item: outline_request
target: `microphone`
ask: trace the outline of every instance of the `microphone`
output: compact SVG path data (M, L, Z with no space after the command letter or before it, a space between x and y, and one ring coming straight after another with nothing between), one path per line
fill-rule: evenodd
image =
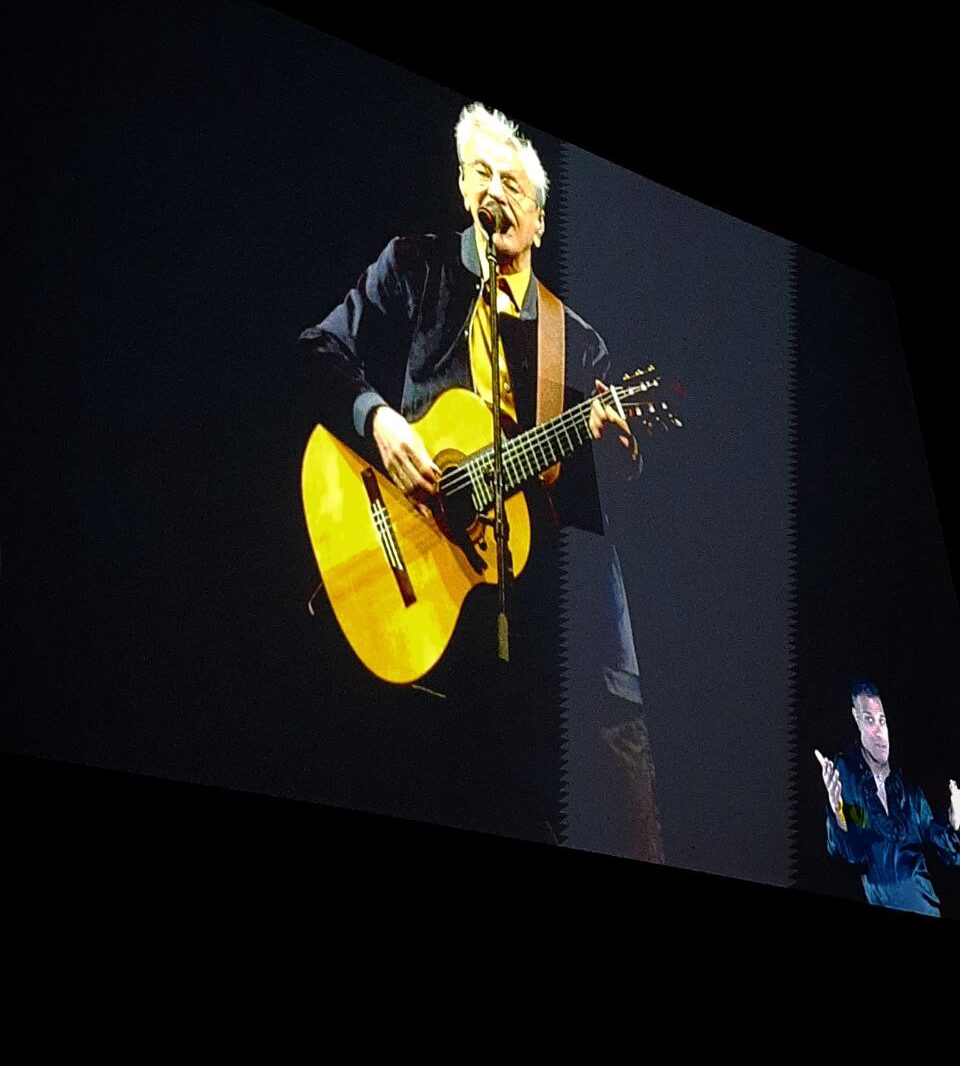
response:
M498 203L492 201L482 205L478 210L477 214L481 225L488 237L503 230L505 221L503 209Z

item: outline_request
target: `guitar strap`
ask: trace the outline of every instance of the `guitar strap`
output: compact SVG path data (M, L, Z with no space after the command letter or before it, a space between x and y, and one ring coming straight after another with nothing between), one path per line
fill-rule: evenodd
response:
M563 410L565 383L565 329L563 303L538 280L538 355L536 423L541 424L561 414ZM544 484L551 485L558 479L561 464L557 463L539 475Z

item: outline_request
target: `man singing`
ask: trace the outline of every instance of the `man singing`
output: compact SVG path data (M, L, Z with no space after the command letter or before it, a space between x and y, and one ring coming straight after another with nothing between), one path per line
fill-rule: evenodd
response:
M414 424L445 389L464 388L491 404L493 373L498 374L503 415L523 430L537 422L540 302L549 298L532 274L532 253L545 236L548 179L535 149L506 117L477 103L464 108L456 128L459 195L472 223L461 235L394 238L325 321L301 334L300 343L323 367L327 398L324 422L354 447L372 443L370 453L399 488L423 506L437 493L439 473ZM510 665L503 671L494 662L496 635L490 597L470 595L450 648L427 683L450 697L431 711L441 723L423 742L430 779L410 786L422 799L399 813L533 839L563 840L565 827L561 798L561 723L558 709L561 629L560 524L604 533L591 451L585 448L564 463L555 485L534 484L528 495L533 533L531 562L509 591L507 610L511 626ZM597 745L604 744L609 773L620 778L621 796L596 798L615 809L606 822L619 824L620 843L600 842L596 845L649 859L662 858L646 732L640 712L639 674L620 570L612 547L605 541L602 586L605 661L596 664L598 716ZM588 424L593 437L618 437L625 456L637 457L636 442L619 410L604 401L609 358L601 337L574 312L560 304L563 319L564 407L595 393ZM500 345L494 354L490 338L487 242L490 228L500 277L496 298L500 324Z
M885 712L876 687L868 682L856 682L852 688L852 715L859 731L858 748L831 761L816 751L829 804L826 822L828 851L861 868L863 888L869 904L939 916L940 902L929 877L924 848L935 851L944 863L960 866L960 791L955 780L949 781L949 806L946 819L934 817L923 791L906 783L898 769L891 769L889 734Z

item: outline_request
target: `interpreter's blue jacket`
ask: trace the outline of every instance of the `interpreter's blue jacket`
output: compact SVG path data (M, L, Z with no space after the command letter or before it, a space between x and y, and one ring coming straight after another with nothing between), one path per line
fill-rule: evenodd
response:
M960 835L942 818L935 818L921 789L906 784L899 770L892 770L885 782L888 811L883 810L873 775L860 751L838 756L835 763L840 772L843 807L847 830L840 828L833 813L828 809L826 821L828 852L862 868L862 883L869 904L939 916L939 899L930 880L924 849L934 850L945 863L960 866Z

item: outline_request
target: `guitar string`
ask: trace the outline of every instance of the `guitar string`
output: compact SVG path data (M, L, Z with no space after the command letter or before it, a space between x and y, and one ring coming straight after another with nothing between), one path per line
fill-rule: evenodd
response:
M504 448L504 463L513 462L521 467L522 481L538 472L531 466L527 472L523 470L523 460L531 458L545 470L584 443L578 428L579 421L589 424L585 416L596 397L591 396L548 422L535 426L507 442ZM486 461L485 457L493 451L490 447L462 462L448 480L451 492L464 488L463 479L457 480L457 473L471 462ZM620 400L630 399L637 393L646 394L656 387L656 381L643 385L636 385L614 388ZM648 406L647 416L654 416L655 422L660 420L652 399L645 396L640 400L634 400L631 406ZM576 445L572 444L568 427L572 427L578 436ZM563 452L563 445L560 437L561 431L567 439L567 451ZM562 455L558 458L553 452L554 442L560 447ZM473 471L467 470L467 477L473 480ZM537 454L538 446L540 450L539 460ZM550 448L549 459L546 451Z
M546 423L536 426L507 442L504 448L504 465L511 480L511 490L536 473L550 467L574 451L587 440L593 440L592 433L585 437L581 435L580 428L589 426L588 411L596 397L591 397ZM488 447L465 460L441 484L445 492L456 492L465 488L467 479L474 488L478 480L476 473L478 467L485 473L491 468L492 448ZM655 421L661 420L651 400L634 401L633 406L638 407L642 404L650 408L643 420L646 426L651 415ZM636 391L646 392L651 390L633 386L617 390L621 399L628 398ZM480 501L490 502L489 482L482 475L479 480L484 489ZM575 445L571 438L571 427L577 438ZM555 453L554 446L560 449L560 456ZM561 435L566 436L566 450ZM521 477L516 476L518 466Z
M373 507L374 522L389 565L394 569L403 570L400 560L395 535L391 526L389 513L381 501L377 501Z
M527 462L525 470L524 459L536 458L533 448L536 436L554 436L559 441L557 430L562 427L566 433L567 426L572 427L578 438L578 444L583 443L577 430L577 421L587 424L588 418L587 412L593 398L569 409L555 419L526 431L518 437L504 443L504 464L519 468L522 475L517 483L536 474L536 467ZM441 485L445 492L456 492L464 488L475 479L475 469L487 466L492 462L492 447L488 447L465 460L445 479L441 477Z

